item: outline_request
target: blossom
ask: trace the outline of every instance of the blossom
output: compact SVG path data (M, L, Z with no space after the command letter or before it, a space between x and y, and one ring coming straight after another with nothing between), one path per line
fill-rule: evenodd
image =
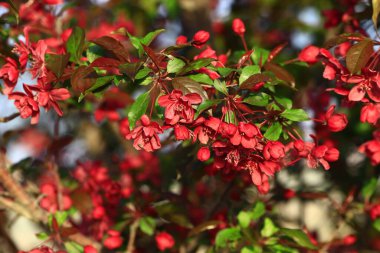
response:
M206 147L202 147L198 150L197 155L198 160L202 161L206 161L207 160L210 158L210 150Z
M266 160L268 160L272 159L277 160L284 157L285 155L285 147L281 142L275 141L269 141L265 146L263 151L263 155Z
M0 72L0 78L3 79L5 87L3 91L6 95L12 92L17 82L19 75L19 70L18 70L16 61L11 58L7 57L6 59L6 63L1 67Z
M164 251L164 250L172 248L175 244L174 238L169 233L165 232L160 232L155 236L155 240L158 248L160 251Z
M43 40L39 40L35 48L31 50L32 64L31 63L32 66L30 70L31 73L33 78L45 78L47 75L47 71L46 67L45 56L47 49L47 45L45 41Z
M107 232L108 236L103 242L103 245L108 249L114 249L118 248L122 245L123 241L122 237L120 236L120 232L115 230L110 230Z
M182 45L187 43L187 37L183 35L181 35L177 37L176 41L176 45Z
M199 31L193 36L192 43L194 46L199 48L201 47L209 40L210 36L209 32L201 30L202 31Z
M244 148L255 148L255 147L257 143L257 137L261 137L261 135L260 131L257 126L254 125L250 123L240 122L239 121L238 129L235 133L230 139L231 143L236 146L241 144Z
M362 107L360 114L360 121L364 123L365 122L367 122L371 124L376 124L380 116L379 106L372 103L369 103Z
M152 152L154 150L161 148L161 146L159 138L157 134L162 133L163 131L161 127L155 122L151 122L147 115L143 115L140 120L140 126L139 126L134 129L128 134L126 136L127 139L134 139L134 141L133 146L138 150L144 149L144 150L148 152Z
M235 33L240 36L243 36L246 30L245 26L242 20L238 18L235 18L232 23L232 28Z
M376 165L380 164L380 141L376 139L374 139L366 142L359 147L359 151L366 154L370 159L372 165Z
M167 124L174 125L179 122L184 123L191 123L194 118L194 110L191 106L195 104L199 104L203 101L199 94L194 93L190 93L186 95L183 95L182 91L178 90L173 90L170 94L161 96L158 100L158 104L163 107L165 107L165 120Z
M299 53L298 58L300 61L305 62L309 64L314 64L318 61L318 57L320 49L318 47L311 45L310 45L306 47Z
M380 74L376 71L368 68L364 68L361 75L344 75L340 78L345 82L351 84L356 84L350 91L348 95L348 100L353 101L362 101L365 97L366 94L368 94L369 98L376 102L380 102Z
M14 92L9 94L9 99L15 100L14 104L15 104L16 108L19 110L21 118L26 118L31 117L31 124L35 124L38 123L40 113L38 103L35 99L31 90L28 86L24 84L24 89L26 93L18 92Z
M308 157L307 163L309 167L313 168L317 167L318 164L321 164L325 170L326 170L330 169L330 166L328 162L332 162L338 160L339 156L339 151L335 148L330 148L325 145L319 145L321 146L316 146L311 152Z
M325 117L328 129L333 132L337 132L341 131L347 126L348 122L347 117L345 114L341 113L334 113L335 107L336 106L330 106L328 110L325 115Z

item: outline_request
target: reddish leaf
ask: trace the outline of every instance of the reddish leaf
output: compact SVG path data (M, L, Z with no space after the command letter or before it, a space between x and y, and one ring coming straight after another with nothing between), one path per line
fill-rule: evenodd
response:
M112 37L108 36L104 36L91 41L94 43L100 46L114 54L114 56L123 62L129 62L129 54L127 49L118 41Z
M172 83L174 88L177 89L181 90L184 94L192 93L196 93L200 95L201 96L203 101L209 100L206 92L202 87L201 84L187 77L175 77L177 78L173 78Z
M70 55L68 54L48 54L47 63L47 68L53 72L57 78L60 78L64 72L66 66L70 58Z
M74 72L71 78L71 84L73 88L73 90L81 92L83 92L92 86L96 81L96 76L94 71L92 68L84 66L79 66Z
M90 67L112 67L120 67L118 66L122 63L118 60L110 58L101 57L96 59L90 64Z
M222 222L218 220L211 220L202 223L198 225L192 229L190 231L188 235L190 237L198 234L204 231L210 230L215 228Z
M277 78L282 80L286 82L292 87L294 88L295 86L295 80L293 76L284 68L278 65L273 63L267 62L264 66L265 69L274 73Z
M374 51L373 52L373 47L374 45L372 40L366 39L365 39L352 46L347 53L346 58L346 65L348 69L351 73L356 73L362 69L367 63Z
M359 33L345 33L347 34L343 34L328 40L324 45L324 47L328 49L343 43L350 40L355 41L360 41L364 39L363 35Z
M274 48L270 53L268 57L267 62L271 62L283 49L287 46L287 43L284 43Z
M63 239L66 238L67 238L72 235L76 234L80 231L79 230L73 227L62 227L60 230L60 234Z
M237 68L241 68L241 66L243 66L245 62L249 60L251 55L253 52L253 50L250 50L244 54L239 60L237 66Z
M254 87L257 84L261 82L267 82L270 78L264 74L259 73L251 76L241 84L239 88L242 89L250 89Z
M157 67L158 68L160 68L160 65L164 57L163 55L159 55L154 52L154 50L147 46L143 44L142 45L142 46L144 50L148 56L153 62Z

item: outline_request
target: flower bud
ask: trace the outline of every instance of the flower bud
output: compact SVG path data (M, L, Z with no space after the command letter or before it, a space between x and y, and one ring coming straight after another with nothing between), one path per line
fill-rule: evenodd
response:
M207 147L204 147L200 148L197 154L197 158L201 161L205 161L209 159L210 157L210 151Z
M233 20L232 24L232 28L235 33L240 36L243 36L246 30L245 26L242 20L238 18L237 18Z
M311 45L306 47L299 53L298 58L300 61L305 62L309 64L315 64L318 60L317 58L319 54L320 49L318 47Z
M196 47L200 48L201 47L209 40L210 36L211 35L207 32L202 30L200 31L198 31L193 37L193 39L192 44Z

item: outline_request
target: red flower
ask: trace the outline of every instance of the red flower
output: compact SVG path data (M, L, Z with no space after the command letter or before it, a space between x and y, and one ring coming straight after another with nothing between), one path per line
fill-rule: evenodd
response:
M198 150L197 155L198 160L202 161L206 161L207 160L210 158L210 150L206 147L202 147Z
M14 104L15 104L16 108L19 110L21 118L26 118L31 117L31 124L37 124L39 120L39 113L40 113L38 104L35 100L31 90L28 86L24 84L24 89L26 93L27 94L20 92L14 92L10 94L9 95L9 99L15 100Z
M182 45L187 43L187 37L183 35L181 35L177 37L176 41L176 45Z
M12 92L17 82L19 76L19 72L18 70L16 61L11 58L7 57L6 60L7 63L3 65L1 69L0 70L0 78L3 79L5 87L3 90L4 94L8 95L8 94Z
M232 28L235 33L240 36L243 36L246 30L245 26L242 20L238 18L235 18L232 23Z
M238 129L234 135L230 138L230 142L234 145L236 146L241 144L244 148L248 148L252 149L256 147L257 141L257 137L261 137L261 135L260 131L257 126L254 125L250 123L239 122Z
M121 237L119 232L115 230L110 230L106 233L108 233L108 237L103 241L103 245L108 249L114 249L118 248L122 245L123 241L123 240Z
M369 103L362 107L360 115L360 121L364 123L365 122L367 122L371 124L376 124L380 116L379 106L371 103Z
M177 140L186 140L190 138L190 131L186 127L182 125L176 124L174 128L174 130L175 136Z
M165 120L167 124L174 125L179 122L184 123L191 123L194 118L194 110L191 105L202 103L202 99L199 95L195 93L191 93L186 95L183 95L182 91L178 90L173 90L171 94L161 96L158 100L158 104L163 107L165 107Z
M354 235L348 235L344 237L343 240L342 239L344 245L350 245L354 244L357 240L357 237Z
M377 219L380 215L380 204L376 204L372 206L371 207L370 212L370 216L372 220L373 220Z
M377 165L380 164L380 141L378 140L371 140L363 144L359 147L359 151L366 154L371 160L371 164L373 165Z
M311 151L311 152L308 157L307 163L309 167L314 168L318 167L319 162L324 168L326 170L330 169L330 166L328 162L333 162L339 159L339 152L338 150L334 148L330 148L325 145L321 145L316 147Z
M44 84L41 82L36 86L30 86L30 89L36 91L37 93L37 98L38 104L48 110L52 107L53 107L56 112L60 117L64 114L58 105L57 101L62 101L66 100L70 98L70 94L68 90L64 88L53 89L51 85Z
M318 60L319 53L320 49L318 47L311 45L306 47L299 53L298 58L299 60L305 62L309 64L315 64Z
M162 133L163 131L161 127L155 122L151 122L147 116L143 115L139 121L141 125L132 130L126 137L128 139L134 139L134 141L133 146L138 150L144 149L144 150L148 152L152 152L154 150L161 148L161 146L159 138L157 134Z
M325 115L325 117L327 124L328 129L333 132L337 132L341 131L347 126L348 122L347 117L345 114L341 113L334 113L335 106L330 106L328 110Z
M51 5L55 5L63 3L63 0L43 0L42 2L45 4Z
M201 30L202 31L199 31L193 36L192 43L195 47L200 48L209 40L210 36L209 32Z
M30 70L31 73L33 78L43 78L47 76L47 72L45 60L45 56L47 49L47 45L44 40L39 40L34 50L33 48L31 52L32 56L32 66Z
M281 142L275 141L269 141L265 146L263 151L263 155L266 160L271 160L269 159L277 160L283 158L285 155L285 147Z
M376 71L366 68L364 68L361 75L343 75L341 78L344 82L356 84L350 91L348 95L348 100L353 101L362 101L365 97L366 94L368 94L369 98L376 102L380 102L380 74Z
M84 250L83 253L98 253L98 252L93 246L89 245L86 246L82 249Z
M214 117L210 117L210 118L206 120L202 117L201 117L196 120L194 124L197 126L194 131L194 137L199 139L198 140L203 144L207 144L211 138L213 140L218 130L221 123L220 119Z
M172 248L175 244L174 238L168 233L166 232L160 232L155 236L155 240L158 248L160 251L164 251L164 250Z

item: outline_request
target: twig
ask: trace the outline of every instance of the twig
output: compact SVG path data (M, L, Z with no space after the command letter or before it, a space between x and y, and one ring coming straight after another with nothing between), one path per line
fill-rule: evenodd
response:
M137 219L131 224L130 229L129 239L127 247L126 253L132 253L134 252L136 235L137 234L137 230L139 226L139 219Z
M0 123L5 123L10 121L18 117L19 115L20 117L20 113L16 113L12 114L8 116L4 117L0 117Z

